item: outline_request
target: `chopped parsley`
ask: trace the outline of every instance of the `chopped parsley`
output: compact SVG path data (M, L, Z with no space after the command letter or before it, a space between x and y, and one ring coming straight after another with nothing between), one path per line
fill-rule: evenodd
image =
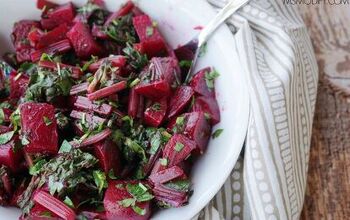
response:
M224 129L218 129L214 131L212 135L213 140L214 139L218 137L222 134L223 130Z
M2 124L3 123L5 119L5 115L3 110L4 109L0 108L0 124Z
M151 106L151 109L155 111L159 111L161 108L161 107L160 103L156 102Z
M148 61L147 55L146 54L142 54L134 48L132 44L128 43L127 43L125 48L123 50L124 53L127 58L130 65L132 67L137 70L140 70L147 65Z
M108 183L107 182L105 173L99 170L95 170L94 172L93 170L93 175L95 183L98 189L99 193L101 193L103 189L108 187Z
M177 142L174 148L175 150L175 151L179 152L184 148L184 144L183 144L179 142Z
M190 68L192 64L192 61L190 60L182 60L179 62L179 66L182 68Z
M34 166L30 167L29 172L30 175L35 176L39 174L44 164L45 164L48 162L44 159L39 160L38 162L36 162Z
M75 208L73 201L67 196L66 196L64 200L64 203L71 208Z
M67 140L64 140L62 143L58 153L67 153L71 151L73 147L71 145Z
M178 118L177 116L176 123L176 124L181 126L184 125L185 118L183 117L185 116L179 116Z
M160 158L159 161L160 159L160 164L163 166L167 166L168 165L168 161L167 158Z
M12 138L14 134L14 131L9 131L11 132L7 132L0 135L0 144L5 144L9 142Z
M52 121L47 117L45 116L44 115L43 120L46 126L48 126L52 124Z
M146 27L146 36L149 37L153 35L154 31L154 30L153 26L150 26Z
M213 89L214 87L214 83L215 79L220 75L215 69L210 72L205 73L205 78L206 84L209 89Z

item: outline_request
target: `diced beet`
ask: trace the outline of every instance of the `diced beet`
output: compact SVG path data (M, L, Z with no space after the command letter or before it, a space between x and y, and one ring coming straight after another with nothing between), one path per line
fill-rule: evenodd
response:
M31 60L34 62L38 61L44 53L51 55L61 54L66 52L70 50L71 48L71 46L69 40L65 39L65 40L60 41L52 44L44 48L39 49L32 52L30 56L31 56Z
M197 97L195 98L195 102L192 108L193 111L199 111L208 114L210 121L211 124L214 125L220 122L220 112L218 104L215 98L211 97L207 97L201 96L202 97Z
M0 125L0 134L2 134L8 132L12 130L11 128L6 126Z
M40 9L48 8L49 9L57 7L58 5L50 1L46 0L37 0L37 8Z
M23 44L29 46L29 42L27 41L27 37L29 33L32 30L36 28L40 28L40 26L39 22L31 20L22 20L20 21L15 23L14 28L13 26L13 31L11 36L13 44L14 44L16 49L20 49Z
M89 83L87 82L79 84L72 86L72 87L70 91L70 95L76 95L82 93L86 93L87 91L87 90Z
M30 43L31 47L35 47L40 41L41 38L45 33L41 30L37 28L33 29L28 35L28 39Z
M114 174L114 175L118 176L120 173L121 169L121 165L120 160L121 160L118 146L112 141L110 139L106 139L98 143L94 144L94 149L95 155L98 159L101 167L105 172L107 175L109 171L113 170Z
M8 167L13 172L14 172L18 171L20 167L20 163L23 158L23 155L22 150L18 149L15 152L15 145L20 143L19 142L18 136L14 136L10 141L4 144L0 145L0 165L4 165Z
M169 96L171 92L171 87L176 86L176 79L179 72L177 60L170 57L161 58L153 58L150 62L149 66L142 71L140 75L141 81L135 88L136 92L149 98L156 101L160 99L160 98L164 98Z
M163 150L163 158L166 158L168 161L168 166L170 167L178 164L182 161L186 159L196 147L196 143L188 138L184 135L180 134L174 134L169 141L165 146Z
M21 135L27 139L29 143L24 148L26 152L31 153L46 153L53 154L57 153L58 149L58 143L57 124L55 116L55 110L53 106L45 103L25 103L20 105L21 123Z
M157 102L153 102L151 106L146 109L144 115L144 120L145 124L146 124L153 127L158 127L163 121L165 117L167 110L167 98L165 98Z
M108 36L105 31L104 31L102 26L99 26L95 24L94 23L91 31L92 36L93 36L97 38L105 40L108 39Z
M80 96L79 95L75 103L74 104L75 107L86 110L95 112L99 114L107 116L111 114L112 112L112 106L102 103L104 104L99 105L95 104L86 97Z
M102 51L101 47L95 42L91 34L89 29L81 22L77 22L71 29L67 34L67 36L70 41L71 42L78 57L84 58L88 58L92 55L99 55L103 52Z
M194 93L193 89L191 87L187 86L181 86L177 88L173 96L171 97L169 105L169 109L168 118L171 118L176 116L182 113L186 106L189 104Z
M145 51L149 57L157 56L161 56L165 54L167 54L167 50L166 43L164 39L160 33L157 28L153 23L151 19L148 15L141 15L133 18L133 24L141 42L143 45L145 49Z
M65 68L66 68L72 71L72 75L71 73L72 78L76 78L76 79L80 78L83 74L82 69L76 66L73 66L61 63L52 62L50 61L45 60L43 61L39 61L38 64L41 67L43 67L51 69L57 70L58 66L62 69Z
M38 190L34 193L33 200L34 202L42 206L58 216L59 217L65 220L75 220L76 215L75 212L64 203L50 194L46 192L43 190Z
M207 86L206 79L206 74L208 74L211 70L212 69L208 67L201 70L197 73L195 74L190 83L190 85L196 93L200 95L205 96L215 97L215 92L214 88L210 88Z
M103 202L104 202L104 206L106 213L106 218L112 220L116 219L133 220L146 220L150 218L151 212L150 201L142 202L136 202L136 206L140 208L145 210L145 215L140 215L133 210L131 206L129 207L123 207L119 202L125 199L133 198L131 194L126 189L127 184L138 184L138 181L109 181L107 190L106 190Z
M58 220L61 218L58 218L56 214L53 213L41 205L36 203L30 211L28 215L28 220ZM49 215L53 217L48 217L44 215L46 214L50 213L51 214Z
M10 122L10 117L13 112L11 109L7 108L2 108L2 110L4 114L3 121L6 122Z
M83 211L79 214L81 215L87 218L85 219L87 220L107 220L105 212L101 212L87 211ZM82 219L84 219L83 217Z
M93 72L97 71L98 68L105 62L110 62L112 67L118 67L120 68L125 66L126 62L126 58L123 56L117 55L113 55L99 60L97 62L93 63L89 66L89 71Z
M149 177L149 179L152 183L154 185L166 183L170 181L183 176L184 175L186 174L184 172L180 167L176 166L172 166L172 167L165 169L155 173L152 173Z
M167 204L171 205L173 207L179 207L187 203L188 201L188 193L184 192L185 191L180 191L167 187L166 186L162 184L157 184L152 190L153 193L156 199L156 200L164 202Z
M71 141L70 144L75 147L82 148L80 147L85 147L99 142L107 138L111 135L112 131L108 128L99 133L91 136L85 139L81 142L77 141Z
M106 119L99 117L89 113L73 110L70 115L70 117L82 120L84 116L85 118L85 119L90 128L95 128L99 126L101 124L105 123Z
M108 26L112 21L122 16L124 16L130 13L134 7L134 3L132 1L128 1L126 4L117 11L111 14L106 21L104 25L104 26Z
M121 81L112 85L98 90L94 92L87 95L87 96L91 101L107 97L120 91L126 88L127 84L126 81Z
M208 122L203 112L189 112L191 113L186 113L180 116L184 118L183 124L179 125L176 124L176 123L174 118L173 122L175 122L175 123L171 123L168 128L172 129L176 127L176 132L185 134L188 137L196 142L197 148L200 153L203 153L207 146L211 133L211 127Z
M140 100L140 95L138 94L137 93L134 88L131 88L128 101L128 115L132 117L132 118L136 118L138 111Z
M48 32L40 37L38 42L36 46L37 49L43 48L48 46L53 43L66 39L66 33L67 33L69 29L67 25L65 23L58 26L52 30Z
M9 82L10 80L10 99L19 99L19 98L24 96L26 90L29 82L29 78L27 75L23 74L20 76L18 76L16 72L12 72L10 75Z
M61 5L57 7L52 10L50 10L46 13L44 18L41 19L41 25L43 29L50 30L60 25L61 24L70 24L74 18L75 16L75 11L74 7L72 3L66 3L68 4Z
M24 179L19 186L17 186L12 196L10 203L11 206L14 206L18 207L18 200L27 188L28 186L27 181Z

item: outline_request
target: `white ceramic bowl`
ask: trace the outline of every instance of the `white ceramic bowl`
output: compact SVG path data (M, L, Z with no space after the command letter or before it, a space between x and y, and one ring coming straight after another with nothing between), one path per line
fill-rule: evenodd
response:
M196 164L193 171L192 179L194 192L188 205L180 208L159 211L153 215L152 219L165 219L169 220L190 219L196 215L215 195L223 184L230 173L240 153L245 137L248 121L248 113L249 109L247 88L244 73L240 67L234 39L228 28L224 24L215 34L208 44L207 54L199 60L197 69L208 66L213 66L221 74L216 83L217 97L221 112L221 121L214 129L221 128L225 131L217 138L210 141L208 150ZM136 2L138 6L158 22L161 31L173 48L190 40L198 31L194 27L207 24L216 13L205 0L140 0ZM0 13L0 54L13 49L9 38L14 22L23 19L39 19L40 11L36 9L35 4L36 0L1 0ZM0 220L8 220L17 219L20 213L18 209L0 207ZM114 11L125 1L121 0L105 0L109 10ZM85 0L72 0L78 5L84 4ZM56 0L60 3L68 2L68 0Z

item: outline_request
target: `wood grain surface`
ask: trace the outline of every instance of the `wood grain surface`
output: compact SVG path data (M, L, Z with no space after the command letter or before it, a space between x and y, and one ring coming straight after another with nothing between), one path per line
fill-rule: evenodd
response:
M300 219L306 220L319 220L324 219L337 220L350 219L350 21L350 5L341 5L335 6L324 4L317 5L300 5L300 10L309 31L314 47L319 67L320 78L314 123L309 166L308 182L305 199L304 208Z

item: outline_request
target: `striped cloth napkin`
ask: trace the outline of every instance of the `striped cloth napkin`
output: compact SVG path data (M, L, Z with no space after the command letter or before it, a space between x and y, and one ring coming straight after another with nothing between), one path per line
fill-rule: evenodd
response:
M318 70L311 43L305 26L296 9L290 5L284 5L282 0L251 0L249 4L244 7L227 22L233 33L237 45L240 62L248 76L251 108L248 132L245 146L233 171L218 194L199 215L199 219L213 220L220 219L232 220L241 219L257 219L261 220L288 219L298 219L302 210L306 183L308 165L310 141L317 89L318 75ZM214 8L219 9L225 5L226 0L207 0Z

